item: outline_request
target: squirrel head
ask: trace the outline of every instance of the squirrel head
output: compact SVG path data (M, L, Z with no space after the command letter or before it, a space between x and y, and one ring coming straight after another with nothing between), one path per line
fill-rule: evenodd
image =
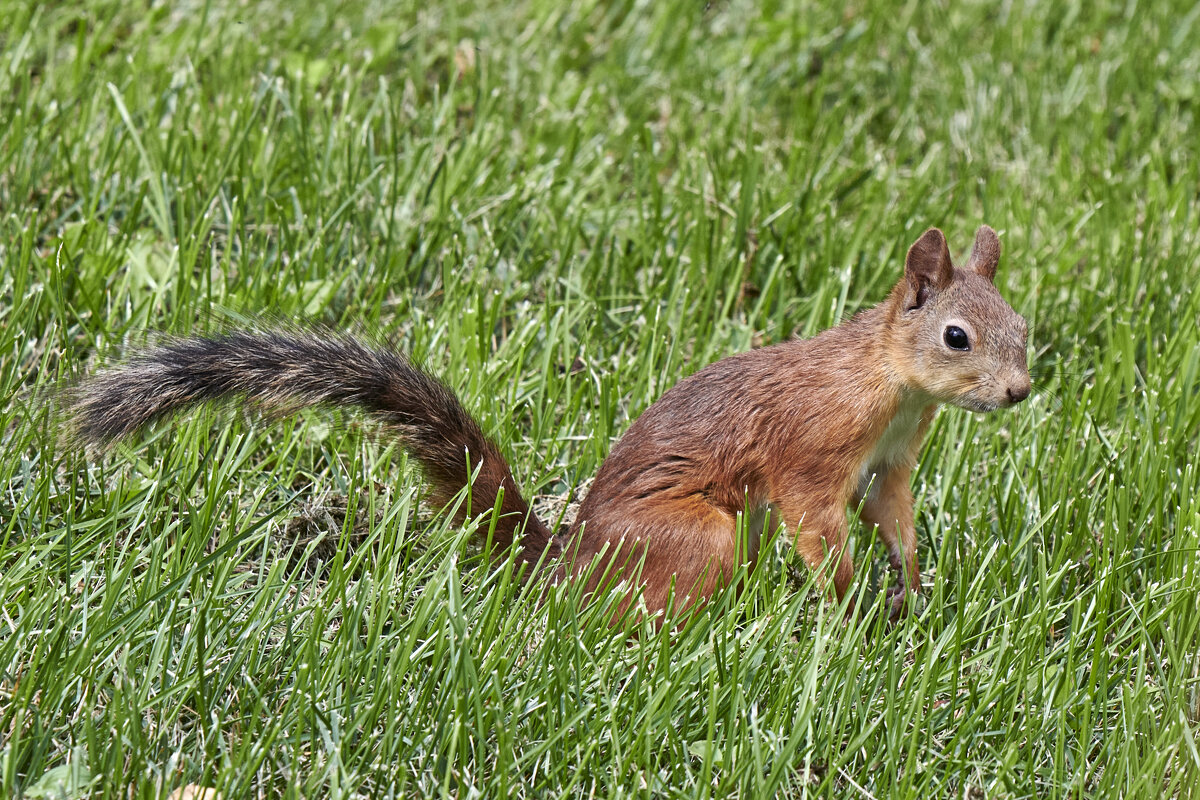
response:
M1026 359L1027 324L1007 303L992 283L1001 252L996 231L985 225L978 229L968 263L963 268L954 268L944 235L936 228L929 229L910 247L906 258L904 279L892 290L893 324L888 349L893 368L911 388L924 392L936 400L983 413L1016 404L1029 396L1031 386Z

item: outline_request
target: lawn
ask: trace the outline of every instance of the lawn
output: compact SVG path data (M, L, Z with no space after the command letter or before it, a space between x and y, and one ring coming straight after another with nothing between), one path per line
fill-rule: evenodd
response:
M1200 7L1181 3L991 3L581 2L385 3L85 2L41 5L0 0L0 790L0 797L159 798L187 785L215 787L225 798L550 797L1200 798L1200 292ZM505 552L488 557L448 512L423 506L420 472L364 417L316 411L268 424L224 408L193 413L107 453L85 453L61 440L56 390L155 335L221 330L254 320L313 321L398 347L448 380L511 457L515 474L553 520L583 490L617 436L670 385L722 356L825 328L883 297L901 274L905 248L928 226L942 227L960 258L984 221L1000 231L1004 249L996 284L1029 323L1034 396L1016 409L985 416L945 409L935 422L913 479L925 598L900 624L843 623L784 544L746 584L676 630L609 628L605 602L514 580ZM880 608L884 550L860 530L852 538L861 603Z

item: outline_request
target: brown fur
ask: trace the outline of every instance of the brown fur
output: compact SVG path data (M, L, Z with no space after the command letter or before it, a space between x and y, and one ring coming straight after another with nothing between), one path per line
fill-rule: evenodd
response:
M954 268L942 232L932 228L913 244L906 257L905 274L883 303L818 336L730 356L681 381L639 417L605 460L568 533L556 538L529 511L503 458L447 388L397 354L371 351L350 340L291 334L234 333L215 338L182 340L148 352L84 385L73 406L77 428L85 440L101 442L124 436L191 404L237 395L271 408L327 403L359 406L383 419L424 466L437 503L445 502L468 483L466 453L481 468L473 486L476 509L491 505L503 488L498 544L509 544L523 522L523 558L533 562L545 552L559 560L556 577L589 574L594 588L602 576L636 578L647 610L665 609L673 593L675 608L696 607L727 581L738 563L755 563L760 545L753 533L743 548L736 540L738 513L776 511L792 532L796 548L813 569L829 560L828 582L837 599L845 596L854 572L845 550L848 505L861 505L863 522L877 526L900 582L890 599L897 614L921 587L909 479L925 434L940 402L984 412L1015 404L1031 390L1025 357L1026 326L991 284L1001 250L995 232L982 226L966 267ZM968 335L969 349L953 349L945 336L951 324Z
M905 275L885 302L820 335L732 356L712 365L676 385L638 419L603 463L571 533L580 541L580 564L621 540L640 542L646 556L642 578L646 605L652 610L664 607L670 587L693 602L705 599L734 566L735 515L770 504L781 514L801 555L814 569L830 557L832 589L843 598L854 573L845 551L847 505L863 503L863 521L878 526L902 588L891 597L896 612L920 587L909 480L922 440L939 402L949 402L982 412L1017 403L1030 392L1025 357L1026 325L991 285L1000 251L996 234L984 225L978 233L972 259L964 270L954 269L941 231L929 230L909 249ZM952 321L969 330L973 349L963 354L943 344L944 326ZM890 424L899 418L901 430L888 443L888 452L873 457Z

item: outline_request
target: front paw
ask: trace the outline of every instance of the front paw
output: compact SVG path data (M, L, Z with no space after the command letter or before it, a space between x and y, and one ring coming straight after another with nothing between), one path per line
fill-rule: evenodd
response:
M916 602L919 592L911 590L902 585L894 585L887 588L885 595L886 606L888 610L889 621L896 622L915 609Z

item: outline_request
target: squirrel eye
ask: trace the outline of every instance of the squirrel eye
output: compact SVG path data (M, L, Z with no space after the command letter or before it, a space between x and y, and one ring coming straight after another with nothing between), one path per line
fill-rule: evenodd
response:
M969 350L970 345L968 336L964 330L954 325L946 326L944 333L944 341L949 348L956 350L964 351Z

